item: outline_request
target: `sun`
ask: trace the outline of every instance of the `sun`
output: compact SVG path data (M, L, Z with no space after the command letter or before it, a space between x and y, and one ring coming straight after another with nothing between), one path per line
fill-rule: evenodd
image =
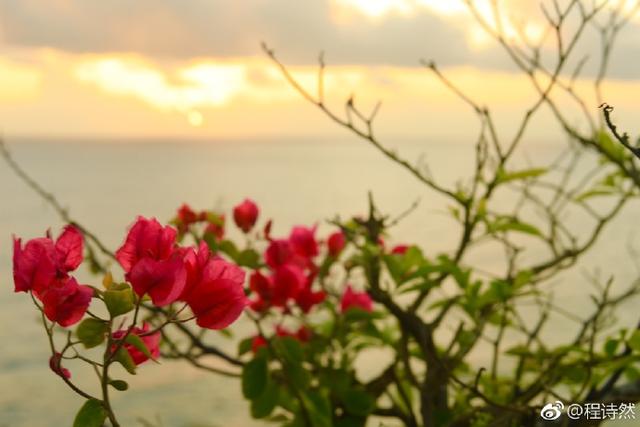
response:
M203 125L204 121L203 115L198 111L192 110L194 111L189 111L186 116L189 124L194 127L200 127Z

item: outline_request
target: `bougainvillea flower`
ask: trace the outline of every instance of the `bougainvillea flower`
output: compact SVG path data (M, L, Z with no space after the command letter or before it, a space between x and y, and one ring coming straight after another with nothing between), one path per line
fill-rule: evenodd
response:
M298 306L302 309L304 313L308 313L314 306L324 301L326 297L326 293L323 291L312 291L310 284L307 284L298 294L295 299Z
M252 340L251 345L251 349L253 353L257 353L260 348L267 347L267 343L266 339L262 336L260 335L256 335Z
M397 245L393 247L391 251L392 254L403 255L406 253L409 248L409 246L407 245Z
M337 257L341 253L344 248L346 244L346 240L344 235L340 230L331 234L327 240L327 244L329 255L333 257Z
M56 352L49 358L49 365L51 370L58 375L67 379L71 378L71 374L69 370L61 366L61 353Z
M183 225L187 226L198 221L200 217L190 206L185 203L178 210L177 214L177 218Z
M130 229L124 243L116 252L116 258L123 268L126 273L129 273L136 263L145 258L149 258L155 260L165 260L170 258L174 251L175 241L177 233L175 229L169 226L163 227L155 218L149 219L139 217Z
M67 225L55 243L49 236L30 240L22 248L21 239L14 238L13 269L15 292L25 292L32 290L38 295L42 294L55 280L66 277L68 273L76 269L83 260L83 237L79 230L71 225Z
M222 329L226 327L238 318L248 303L243 288L245 273L241 268L222 259L210 259L202 272L201 280L192 288L187 297L187 301L194 315L199 326L210 329Z
M56 265L59 271L68 272L76 270L83 260L83 237L80 231L73 225L67 225L56 241L55 246Z
M315 233L315 228L310 228L299 226L295 226L292 230L289 237L289 240L295 253L306 258L311 258L318 255L318 245L314 235Z
M163 306L171 303L177 300L182 294L186 284L187 276L187 272L184 261L177 252L172 258L164 260L157 260L149 257L140 259L126 275L127 280L131 283L133 289L140 298L145 294L149 294L154 305L159 306Z
M291 299L295 299L303 288L307 280L302 269L294 264L286 264L276 268L272 276L273 286L271 301L273 305L282 307L285 306L287 301Z
M371 312L373 308L373 302L370 296L365 292L357 292L353 290L351 286L348 286L345 292L342 297L341 302L341 310L343 313L352 308L358 308L366 311Z
M53 242L48 238L40 238L29 240L23 248L21 244L21 239L14 237L13 270L15 292L27 292L31 290L38 292L43 290L53 282L57 275L55 263L55 248Z
M301 341L303 342L307 342L311 339L312 333L312 331L308 328L304 326L301 326L296 333L296 338Z
M270 277L265 276L259 271L254 271L251 275L249 281L249 287L251 291L255 293L261 298L268 301L272 298L273 287L273 283Z
M233 212L233 216L235 224L245 233L249 232L252 229L256 222L259 214L259 210L257 205L253 201L249 199L245 199L243 202L234 207Z
M71 277L67 277L54 281L40 296L43 303L44 313L48 319L64 327L70 326L81 320L88 308L94 291L88 286L78 284L75 278Z
M278 325L276 328L276 335L279 337L290 337L298 340L302 342L308 342L311 337L311 331L307 328L305 326L301 326L297 331L293 332L282 326Z
M191 289L200 282L204 270L207 264L212 257L212 253L206 242L202 241L197 248L190 247L180 249L183 258L186 271L186 283L183 291L180 297L180 300L186 300Z
M161 337L160 330L149 334L149 325L145 322L142 328L135 327L128 333L131 335L137 335L142 340L153 359L157 359L160 355L160 348L159 348ZM123 347L129 354L131 358L136 365L140 365L150 358L133 345L126 342ZM121 340L126 334L128 330L120 330L113 333L112 336L115 340ZM115 351L117 344L113 344L111 351Z
M264 254L265 262L270 268L274 269L291 261L293 255L293 251L291 245L289 241L284 239L278 239L271 241Z

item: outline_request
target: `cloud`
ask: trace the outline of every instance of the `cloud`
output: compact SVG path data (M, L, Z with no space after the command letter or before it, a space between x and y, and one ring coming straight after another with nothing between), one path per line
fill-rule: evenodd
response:
M182 61L195 58L235 58L261 55L259 45L262 40L274 47L285 62L292 65L307 65L315 63L318 53L325 50L328 64L388 65L417 67L420 59L434 59L442 66L472 65L477 67L504 70L513 70L511 59L494 43L489 43L458 0L201 0L47 0L0 0L0 30L5 44L11 47L35 48L46 47L74 53L98 53L131 52L157 60ZM640 33L637 23L622 33L614 58L611 77L638 78L640 65L634 59L640 51ZM535 25L525 25L524 21L536 15L539 23L544 20L537 1L503 0L508 11L507 28L511 34L521 25L528 34L538 32ZM589 36L582 50L593 55L599 43L595 36ZM597 68L597 60L593 56L584 72L593 75ZM487 0L476 0L485 16L491 15Z
M155 57L182 59L196 57L230 57L258 55L260 41L266 41L282 50L295 63L312 63L320 50L325 50L334 63L348 63L416 65L421 57L436 57L447 63L463 63L470 54L465 35L441 17L424 8L413 14L390 14L379 20L372 20L362 15L355 15L347 22L336 22L336 0L250 0L231 2L227 0L110 0L53 0L45 2L38 0L0 0L0 24L3 29L5 44L26 47L48 47L76 53L127 51Z

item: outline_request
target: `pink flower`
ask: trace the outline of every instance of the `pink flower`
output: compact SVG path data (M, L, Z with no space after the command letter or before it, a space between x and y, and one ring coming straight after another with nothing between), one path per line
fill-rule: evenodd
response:
M295 299L303 288L306 282L306 278L301 268L293 264L286 264L276 268L272 276L273 289L272 290L272 298L271 303L276 306L283 307L285 306L287 301L291 299Z
M337 231L330 235L327 241L327 244L329 255L333 257L337 257L341 253L344 248L346 244L346 240L344 235L341 231Z
M188 229L190 225L195 223L200 220L200 215L195 212L190 206L185 203L181 205L177 212L176 218L174 220L178 228L181 233L185 233Z
M191 247L187 248L182 248L181 251L186 271L186 283L180 299L185 302L191 289L199 283L202 277L202 273L207 264L212 257L212 254L210 249L206 242L201 241L198 248Z
M83 260L83 237L76 227L68 224L54 243L47 232L47 237L29 240L23 248L20 239L14 238L13 273L16 292L25 292L32 291L35 296L43 302L43 310L48 319L64 327L77 323L84 315L87 310L94 292L90 287L78 284L75 278L71 277L68 273L76 269Z
M63 278L70 272L76 269L83 260L83 238L78 229L71 225L67 225L55 243L49 236L30 240L22 248L21 239L14 238L13 269L15 292L26 292L33 290L37 295L43 292L58 278Z
M56 279L55 251L53 243L50 238L40 238L29 240L22 249L21 240L14 238L13 269L15 292L26 292L33 290L38 293L47 288Z
M172 303L180 297L186 284L187 274L182 254L175 245L176 230L168 226L164 227L155 219L150 220L139 217L134 225L130 228L124 244L116 253L116 258L126 272L125 277L131 284L137 295L141 297L145 294L149 294L154 305L161 306Z
M161 335L160 331L149 333L149 325L145 322L142 328L134 327L129 333L129 335L137 335L142 340L153 359L157 359L160 355L159 344L160 346ZM139 365L150 359L150 358L133 345L126 342L123 347L129 354L135 364ZM112 335L115 340L120 340L127 334L127 330L120 330L113 333ZM114 344L110 350L114 352L118 344Z
M298 226L292 229L289 239L294 252L297 254L306 258L311 258L318 255L318 245L315 238L315 227L311 229L306 227Z
M257 312L262 312L270 307L273 296L273 282L270 277L267 277L258 271L256 271L250 276L249 283L250 290L257 294L257 298L249 303L250 307Z
M251 199L246 199L241 203L233 208L233 215L234 221L239 228L245 233L249 232L252 229L256 222L259 214L259 210L257 206Z
M80 231L73 225L69 225L64 228L62 233L58 238L55 244L56 265L60 271L68 272L73 271L80 265L83 259L83 237Z
M313 291L311 288L311 283L308 283L298 294L296 297L296 302L301 309L302 309L304 313L308 313L314 306L323 302L326 297L326 293L323 291Z
M265 261L268 266L273 269L285 264L291 260L293 256L293 251L291 245L289 241L284 239L280 239L276 240L272 240L266 250L264 255Z
M136 294L141 297L148 293L154 305L159 306L167 305L177 300L182 294L186 283L187 273L183 259L176 253L172 258L164 260L157 260L150 258L143 258L137 262L126 276Z
M64 327L70 326L81 320L88 308L94 291L88 286L78 284L75 278L71 277L67 277L55 281L41 294L41 298L45 315L50 320Z
M252 351L255 355L261 347L262 348L267 347L267 342L265 338L259 335L257 335L252 339L251 346Z
M257 298L249 303L251 307L254 311L261 312L271 307L286 307L287 302L296 299L305 286L307 280L302 269L298 266L292 263L288 263L277 267L270 276L264 276L261 272L257 271L252 274L249 285L251 290L257 294ZM306 304L308 300L304 300L302 304Z
M406 253L409 248L409 246L407 245L397 245L393 247L391 251L392 254L403 255Z
M238 318L248 303L243 288L245 273L241 268L222 259L210 259L202 271L200 281L193 286L187 296L187 302L196 318L197 325L210 329L222 329L228 326Z
M357 292L353 291L352 287L349 285L346 290L342 297L341 302L341 310L343 313L352 308L358 308L366 311L371 312L373 308L373 303L371 297L365 292Z
M71 374L69 370L61 366L61 353L57 352L51 356L49 360L49 365L51 370L58 375L67 379L71 378Z
M294 332L280 325L276 326L276 335L279 337L290 337L302 342L308 342L310 339L312 334L310 330L304 326L301 326L298 330Z
M185 225L189 225L198 221L199 220L199 216L190 206L186 204L182 204L177 213L177 218L181 223Z
M139 217L130 229L124 243L116 252L116 258L123 268L126 273L130 272L135 264L144 258L150 258L156 260L166 260L173 254L174 250L176 235L176 230L170 226L163 227L155 218L149 219Z

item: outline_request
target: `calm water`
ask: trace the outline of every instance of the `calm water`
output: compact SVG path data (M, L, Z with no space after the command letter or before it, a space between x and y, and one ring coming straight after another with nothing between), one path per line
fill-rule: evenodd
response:
M394 215L402 212L419 197L421 201L418 209L394 230L395 242L420 243L430 253L451 248L457 237L440 198L427 191L408 174L359 141L265 141L202 144L194 143L161 143L117 144L91 143L19 143L12 147L15 158L69 208L73 217L100 236L113 249L120 244L127 227L138 214L169 220L178 205L185 201L197 208L228 208L246 196L255 199L261 207L263 217L275 218L275 234L284 233L291 225L320 223L321 234L330 229L322 222L338 214L345 216L366 212L366 192L372 190L381 209ZM47 368L47 345L28 297L12 293L11 258L11 233L28 238L40 235L50 226L56 233L61 223L54 212L0 162L0 343L0 426L23 427L68 425L80 402ZM137 418L162 421L164 426L245 426L260 425L248 419L237 382L198 372L181 363L163 362L163 366L144 365L131 382L131 390L115 394L114 403L125 426L140 425ZM626 243L640 244L640 236L636 236L638 204L628 207L582 264L583 269L601 267L604 274L615 274L616 282L627 283L634 275L633 265L625 253ZM425 145L412 140L398 145L410 160L425 152L433 174L444 182L453 182L469 173L472 149L462 145ZM577 313L588 309L588 286L579 271L567 276L555 291L559 298L570 300ZM548 145L531 148L528 153L534 157L549 157L557 148ZM630 307L618 314L622 321L633 324L637 309ZM489 268L501 254L487 253L477 255ZM551 336L559 339L570 329L561 325ZM230 348L235 346L220 337L220 345ZM82 371L74 371L74 378L85 379Z

